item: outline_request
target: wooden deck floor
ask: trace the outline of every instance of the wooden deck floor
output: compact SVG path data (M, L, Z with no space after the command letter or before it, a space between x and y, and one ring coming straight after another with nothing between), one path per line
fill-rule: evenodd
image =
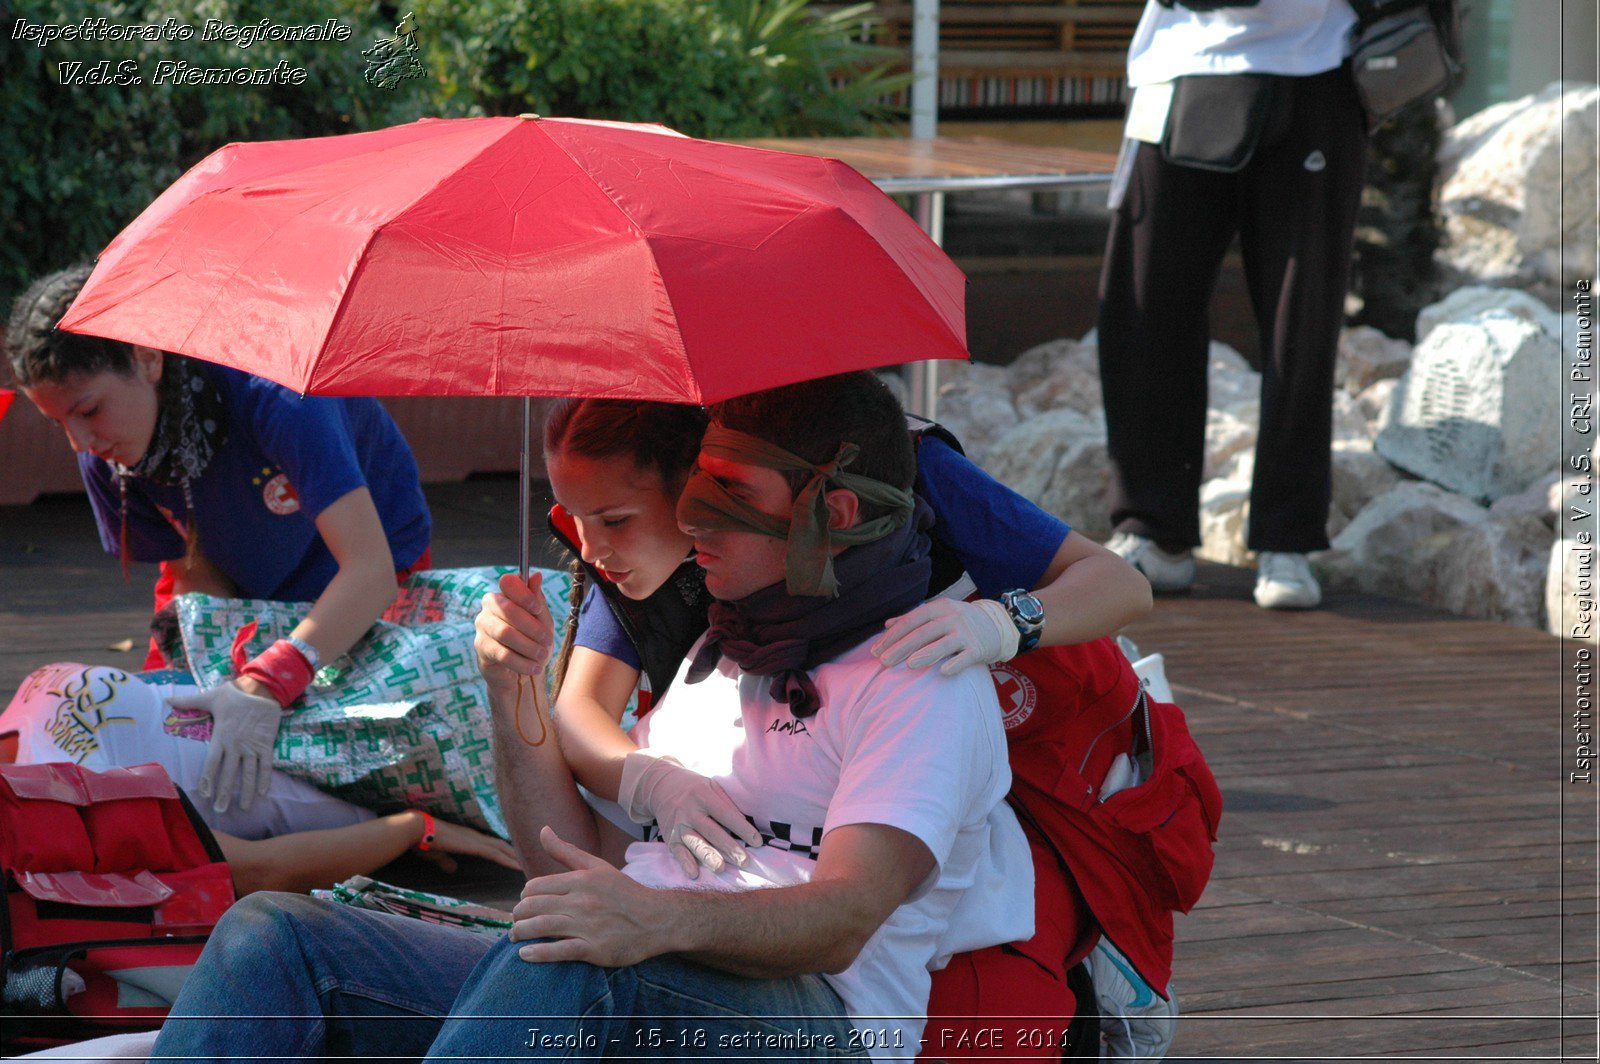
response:
M1562 701L1560 645L1540 633L1461 619L1368 596L1332 595L1325 610L1304 614L1271 614L1248 603L1249 573L1205 566L1196 594L1160 601L1154 614L1129 632L1145 652L1157 651L1224 790L1226 809L1212 884L1195 912L1179 921L1176 981L1184 1016L1170 1059L1309 1061L1401 1058L1476 1061L1597 1059L1597 790L1563 783L1570 745ZM68 659L136 667L135 652L109 649L123 639L141 647L148 573L123 586L96 544L82 500L49 499L28 508L0 509L0 692L8 692L38 663ZM514 491L507 481L480 481L428 489L437 521L436 564L482 564L514 557ZM484 899L515 897L516 885L479 869L457 885Z
M1248 603L1251 573L1202 566L1202 584L1192 596L1159 600L1155 614L1130 632L1144 650L1164 653L1168 675L1224 791L1226 806L1214 877L1199 907L1180 923L1176 975L1184 1016L1174 1054L1210 1059L1595 1059L1595 790L1565 785L1560 643L1536 632L1459 618L1368 596L1336 595L1317 613L1272 614Z

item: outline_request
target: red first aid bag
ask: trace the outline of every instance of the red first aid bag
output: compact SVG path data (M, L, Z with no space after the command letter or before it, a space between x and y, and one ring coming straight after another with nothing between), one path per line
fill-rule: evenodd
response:
M97 772L69 763L0 765L0 867L6 896L0 914L0 945L3 949L7 1043L40 1045L159 1026L213 926L235 899L231 873L207 827L161 766L154 764Z
M1223 796L1178 706L1148 699L1125 656L1110 638L1079 645L1041 648L990 668L1003 708L1013 779L1012 802L1020 817L1048 841L1069 870L1106 936L1127 956L1148 984L1163 991L1172 977L1173 913L1190 911L1210 878ZM1110 767L1120 753L1140 763L1140 783L1101 797Z

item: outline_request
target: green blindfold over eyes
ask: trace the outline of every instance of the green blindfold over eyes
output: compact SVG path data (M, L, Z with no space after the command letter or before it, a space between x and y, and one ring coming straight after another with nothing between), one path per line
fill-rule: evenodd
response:
M786 589L790 595L832 597L838 591L832 563L833 545L853 546L878 541L902 526L914 510L914 493L844 469L860 452L856 444L843 443L832 461L816 465L755 436L714 424L705 431L701 452L738 463L773 469L781 472L808 471L813 475L796 494L788 520L761 511L730 494L724 486L699 470L689 478L680 498L680 515L691 525L711 530L752 532L786 540ZM891 508L890 513L846 529L829 529L825 492L829 487L851 490L861 501Z

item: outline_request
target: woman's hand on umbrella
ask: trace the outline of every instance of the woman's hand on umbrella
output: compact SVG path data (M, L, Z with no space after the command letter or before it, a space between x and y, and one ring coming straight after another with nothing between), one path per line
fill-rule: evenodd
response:
M486 595L475 623L475 643L480 671L491 688L511 689L517 685L517 676L541 677L554 645L554 624L544 598L540 574L534 572L524 581L515 574L504 574L500 580L500 592Z

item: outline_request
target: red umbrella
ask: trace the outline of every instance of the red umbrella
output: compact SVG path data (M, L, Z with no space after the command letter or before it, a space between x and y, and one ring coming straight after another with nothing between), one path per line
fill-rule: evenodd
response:
M8 389L0 388L0 420L3 420L6 413L12 403L14 396L14 390Z
M60 327L220 362L314 394L591 396L702 403L839 372L930 358L965 358L964 278L957 268L896 204L853 169L837 161L685 138L660 126L526 117L421 121L374 132L307 140L234 144L218 150L181 177L109 245ZM524 405L521 570L528 572L530 406ZM541 725L547 713L542 687L534 685Z
M155 201L109 245L61 327L203 358L262 375L303 393L346 395L580 395L703 403L842 371L965 354L964 276L902 210L860 174L840 162L682 137L662 127L528 116L422 121L378 131L316 139L227 145L199 163Z

